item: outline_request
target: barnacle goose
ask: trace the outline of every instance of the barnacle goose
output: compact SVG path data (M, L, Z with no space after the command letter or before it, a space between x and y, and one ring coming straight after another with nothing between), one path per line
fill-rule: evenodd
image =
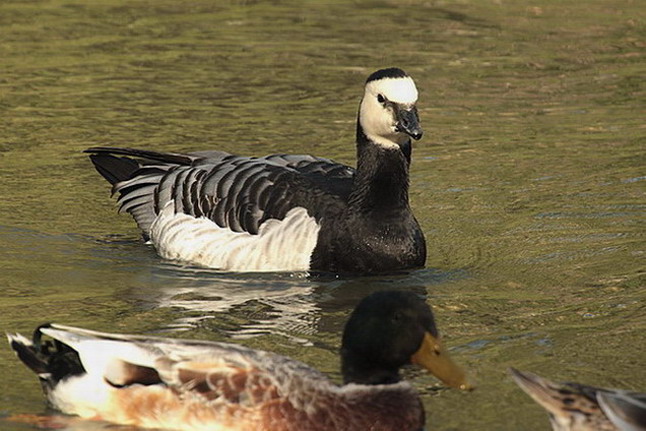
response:
M162 257L229 271L318 271L340 273L379 273L424 266L427 249L423 233L411 210L408 197L411 138L417 140L422 136L416 104L418 93L413 80L400 68L387 68L372 73L367 79L359 110L356 135L357 157L356 169L322 158L305 155L271 155L257 158L233 155L218 151L205 151L182 154L123 148L95 147L86 150L99 173L113 185L121 211L132 215L146 238L152 242Z

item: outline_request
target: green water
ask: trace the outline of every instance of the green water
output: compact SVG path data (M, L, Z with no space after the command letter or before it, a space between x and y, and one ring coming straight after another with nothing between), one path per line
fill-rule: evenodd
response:
M358 299L379 288L401 288L427 293L449 347L480 384L472 394L440 389L434 378L413 369L405 373L422 393L430 430L549 430L545 414L511 382L504 369L512 366L551 378L646 391L646 263L646 179L645 8L637 1L339 1L333 2L271 1L0 1L0 330L29 332L41 322L52 321L107 330L233 341L296 357L339 379L337 352L343 322ZM276 274L255 275L225 274L164 262L145 244L130 217L117 215L107 186L80 151L92 145L132 146L169 151L217 149L243 154L308 153L353 164L354 122L364 79L373 70L395 64L412 74L420 91L419 109L426 136L414 148L410 199L430 245L426 269L394 277L328 280ZM46 412L37 379L4 348L0 349L0 415ZM6 430L36 429L29 425L0 422Z

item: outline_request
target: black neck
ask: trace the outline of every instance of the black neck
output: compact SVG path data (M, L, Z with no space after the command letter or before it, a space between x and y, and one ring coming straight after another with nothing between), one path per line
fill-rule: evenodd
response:
M357 168L354 181L354 188L349 199L350 205L359 207L365 210L375 210L398 209L408 207L409 168L410 163L411 147L410 140L401 145L386 148L378 145L370 140L365 134L359 122L357 122Z
M393 368L389 368L375 364L368 363L343 348L341 353L342 361L341 367L345 385L350 383L374 385L398 383L401 379L399 373L399 367Z

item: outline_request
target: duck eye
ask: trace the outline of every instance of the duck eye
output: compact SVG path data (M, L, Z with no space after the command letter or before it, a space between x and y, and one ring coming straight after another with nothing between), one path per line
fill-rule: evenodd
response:
M386 100L384 96L380 94L378 94L377 98L378 102L383 104Z

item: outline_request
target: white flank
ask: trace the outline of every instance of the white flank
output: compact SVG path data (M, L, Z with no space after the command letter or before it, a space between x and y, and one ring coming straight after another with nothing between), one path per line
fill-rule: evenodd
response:
M308 215L306 209L299 207L291 209L283 220L270 219L260 226L258 234L254 235L244 232L234 232L227 228L220 227L208 218L202 217L198 218L182 213L174 213L174 202L170 201L161 211L151 226L151 240L161 256L167 259L179 260L228 271L308 271L310 266L310 258L316 244L320 227L314 218Z
M84 375L70 377L61 381L52 391L48 393L48 397L51 404L64 413L72 415L76 415L85 418L92 418L97 416L107 407L114 388L106 382L102 375L92 374L82 374Z
M417 100L418 93L413 80L409 77L402 78L385 78L370 82L366 85L364 96L361 102L359 120L365 134L374 143L387 148L396 148L410 138L406 135L396 131L396 123L392 112L381 104L377 99L380 94L388 100L403 105L412 107Z
M155 358L150 353L134 344L115 340L107 340L97 339L92 336L69 332L64 329L52 328L42 328L41 332L63 342L78 352L81 362L87 373L77 376L72 376L62 380L48 395L51 403L65 413L77 415L86 418L91 418L105 410L108 406L110 398L116 389L106 382L105 378L113 374L113 368L118 367L122 360L126 360L131 363L147 366L153 366Z

